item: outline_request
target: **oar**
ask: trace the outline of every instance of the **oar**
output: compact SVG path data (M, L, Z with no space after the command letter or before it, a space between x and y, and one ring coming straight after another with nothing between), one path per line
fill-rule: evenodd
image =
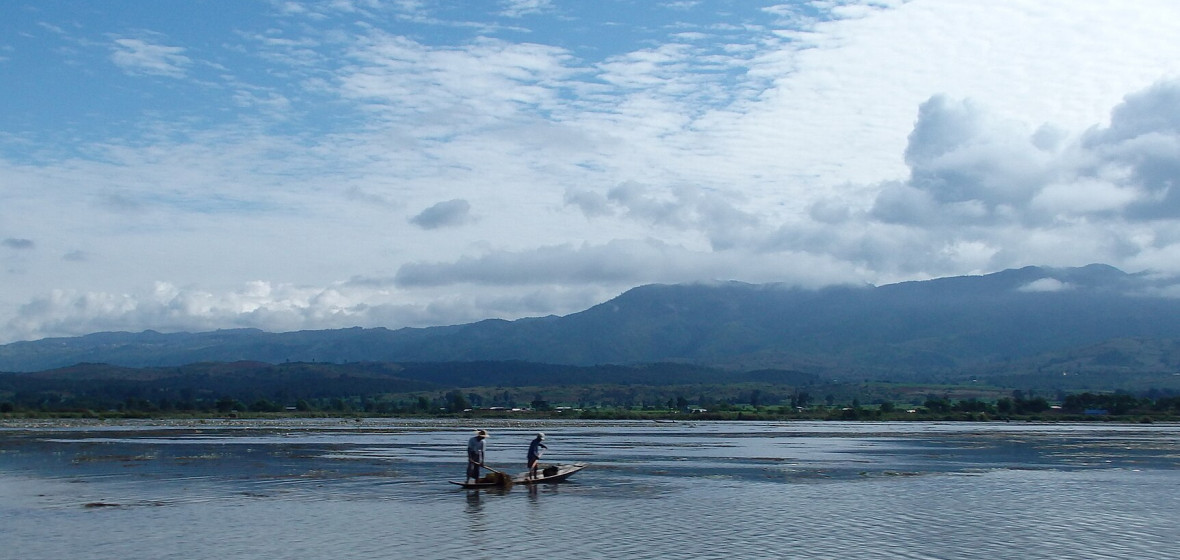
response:
M504 473L484 463L480 463L479 465L483 468L488 470L494 473L501 474L503 475Z

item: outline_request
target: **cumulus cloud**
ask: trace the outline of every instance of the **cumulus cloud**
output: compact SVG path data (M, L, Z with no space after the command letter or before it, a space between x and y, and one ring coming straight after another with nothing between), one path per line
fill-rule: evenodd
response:
M921 105L905 154L910 176L906 179L844 189L844 193L875 192L868 205L861 205L854 196L820 196L800 214L779 214L776 219L754 215L738 244L713 245L719 251L738 247L771 257L784 252L828 257L874 273L877 282L989 271L1032 263L1067 266L1082 262L1120 262L1134 270L1150 269L1178 272L1177 265L1164 255L1180 253L1176 223L1161 221L1170 190L1161 188L1180 156L1180 150L1165 148L1178 137L1168 119L1132 118L1140 111L1149 112L1170 105L1176 81L1165 81L1129 98L1112 112L1111 128L1095 127L1077 137L1048 124L1034 128L999 117L980 104L935 95ZM589 216L607 213L662 224L678 224L707 232L707 221L685 219L685 207L673 196L656 197L632 186L601 194L578 191L567 195L567 202ZM1144 208L1153 208L1155 216L1144 215Z
M1150 134L1161 133L1172 135L1180 133L1180 114L1176 110L1180 105L1180 80L1162 80L1142 91L1134 92L1126 96L1123 102L1112 110L1110 127L1094 129L1086 138L1086 145L1093 146L1122 142Z
M455 199L437 203L426 209L410 219L412 223L424 229L435 229L462 225L473 220L470 203L462 199Z
M1180 217L1180 136L1180 79L1162 81L1145 90L1128 95L1112 112L1110 125L1106 128L1093 128L1083 139L1081 148L1089 156L1090 176L1115 179L1123 186L1138 189L1143 193L1128 210L1127 218L1149 220L1165 218L1172 219Z
M1068 183L1055 182L1044 185L1030 202L1030 211L1041 211L1046 214L1087 215L1116 214L1140 198L1141 192L1134 187L1092 177L1079 177Z
M999 206L1021 205L1027 201L1046 180L1050 171L1048 157L1038 150L1033 135L1023 136L1021 132L988 117L985 111L968 102L954 102L939 94L922 104L905 153L905 160L911 171L909 186L925 193L938 203L949 205L977 203L983 206L989 215Z
M883 230L873 224L894 226L893 233L907 232L897 251L927 254L927 266L916 270L938 271L949 247L966 243L989 248L991 259L982 263L984 270L1021 264L1017 256L1044 265L1091 252L1090 261L1120 261L1158 251L1160 243L1174 244L1178 241L1161 236L1160 220L1177 218L1180 196L1174 187L1180 168L1180 80L1165 80L1129 96L1111 112L1110 126L1093 128L1071 140L1058 129L1043 126L1033 131L1001 119L976 103L934 96L921 105L904 157L911 174L907 180L880 183L872 205L863 216L850 208L841 213L828 200L813 205L811 215L819 222L838 218L845 228L862 232L840 246L869 242L867 235L879 236ZM1154 232L1146 235L1136 222L1155 223ZM801 231L807 226L793 223L781 231ZM1152 267L1177 268L1156 259ZM832 244L820 244L816 250L833 250Z

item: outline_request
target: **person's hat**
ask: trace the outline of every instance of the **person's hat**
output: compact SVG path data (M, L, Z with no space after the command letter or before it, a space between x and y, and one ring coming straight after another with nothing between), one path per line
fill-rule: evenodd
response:
M476 432L478 437L488 437L488 432L485 430L481 429Z
M545 439L545 434L540 432L537 433L537 438L542 440Z

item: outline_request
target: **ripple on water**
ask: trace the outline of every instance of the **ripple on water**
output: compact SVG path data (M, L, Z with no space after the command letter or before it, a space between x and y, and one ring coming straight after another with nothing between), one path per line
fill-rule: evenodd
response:
M455 558L720 558L1107 558L1180 557L1174 537L1175 501L1170 490L1179 482L1177 428L975 425L971 426L777 423L560 423L504 424L497 427L489 462L519 466L530 433L542 427L552 442L549 458L592 463L567 484L466 492L445 482L463 476L462 448L470 427L463 423L341 422L319 421L263 424L101 426L28 428L0 433L0 521L6 538L4 554L22 558L77 557L79 549L94 558L192 558L193 552L237 558Z

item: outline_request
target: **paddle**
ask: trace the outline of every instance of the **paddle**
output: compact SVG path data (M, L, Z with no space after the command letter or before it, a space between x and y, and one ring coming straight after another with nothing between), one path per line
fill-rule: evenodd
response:
M505 473L495 469L484 463L480 463L479 465L483 468L495 473L504 475Z

